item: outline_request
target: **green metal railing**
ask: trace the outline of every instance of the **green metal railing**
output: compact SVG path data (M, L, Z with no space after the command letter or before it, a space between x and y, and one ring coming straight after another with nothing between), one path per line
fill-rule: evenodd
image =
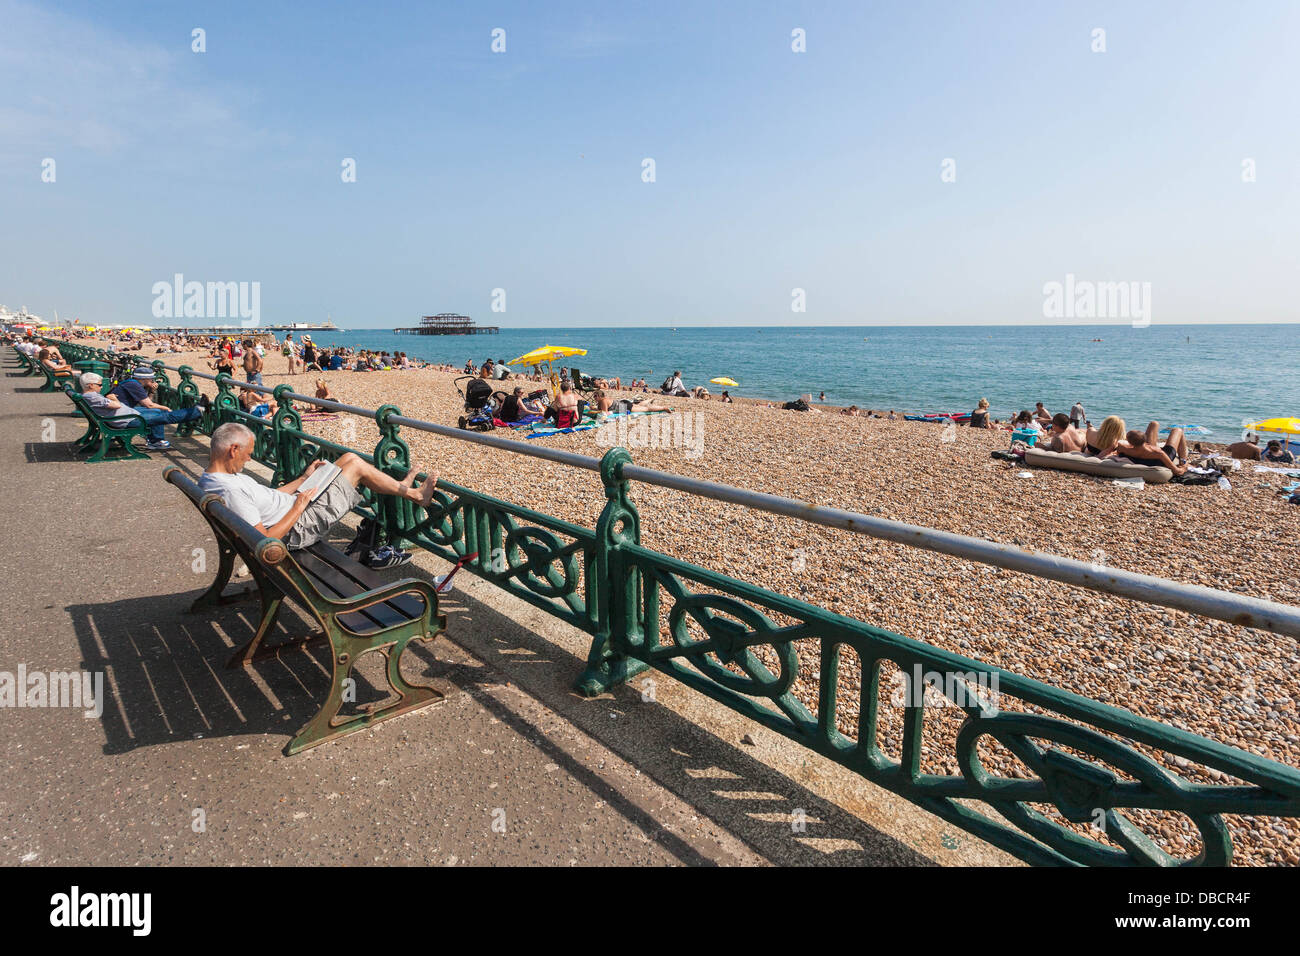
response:
M1009 852L1035 864L1132 865L1225 865L1232 859L1232 837L1223 815L1300 816L1300 770L899 635L649 549L641 543L639 515L628 490L632 479L763 510L1294 637L1300 636L1300 609L945 533L638 467L621 447L597 459L406 418L391 404L372 410L297 394L288 385L264 388L153 362L163 404L185 406L199 402L198 377L217 383L217 395L198 427L207 434L225 421L239 421L256 431L256 458L273 469L275 484L293 479L315 458L333 459L351 449L305 431L293 401L374 420L381 438L366 459L400 477L409 469L410 453L399 429L416 429L598 472L607 500L591 530L440 479L431 508L367 493L357 511L375 519L384 537L394 544L419 546L450 561L476 552L470 571L593 636L588 661L576 685L583 694L597 695L652 667ZM1146 833L1147 811L1184 814L1200 836L1201 852L1193 857L1175 857ZM1196 784L1158 758L1162 753L1234 778L1226 784ZM241 411L234 390L247 387L273 398L276 408L269 421ZM1023 763L1027 777L1005 776L985 769L988 740ZM106 361L122 374L139 360L122 354L63 344L63 352ZM944 746L960 773L926 773L922 757L924 747ZM948 675L938 706L914 684L914 673ZM801 670L818 672L818 699L807 706L793 691ZM882 678L894 666L903 674L905 699L894 707ZM841 687L841 676L850 651L860 664L860 687ZM970 692L973 686L996 688L996 705ZM951 713L951 742L943 742L936 725ZM887 725L901 711L890 747Z

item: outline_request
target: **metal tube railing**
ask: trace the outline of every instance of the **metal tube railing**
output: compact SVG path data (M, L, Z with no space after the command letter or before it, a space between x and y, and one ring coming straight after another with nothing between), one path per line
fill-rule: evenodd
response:
M1186 612L1300 639L1300 608L1251 597L1038 552L1027 552L1014 546L773 495L629 464L621 472L623 478L880 539ZM599 473L601 460L576 453L544 448L393 414L388 420L397 425ZM290 392L287 397L324 408L374 418L377 411ZM272 395L274 389L240 382L231 378L232 385ZM191 375L217 382L217 377L192 371Z

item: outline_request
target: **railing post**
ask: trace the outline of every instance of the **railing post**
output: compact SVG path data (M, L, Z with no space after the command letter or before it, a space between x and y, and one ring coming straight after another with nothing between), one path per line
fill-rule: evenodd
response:
M192 378L193 370L189 365L182 365L179 369L180 381L176 389L180 407L185 408L194 407L199 404L200 393ZM191 435L196 429L202 432L206 417L192 422L184 422L177 426L177 434L183 436Z
M222 424L233 419L233 412L237 411L239 407L238 399L231 384L233 380L228 373L223 373L217 375L218 394L211 404L209 411L211 424L211 428L206 430L210 433Z
M375 467L399 480L410 471L410 448L400 436L400 427L389 420L392 415L401 416L400 408L390 404L383 404L376 411L374 417L381 436L374 449L373 458ZM376 495L373 501L378 532L377 543L400 547L412 541L407 532L413 531L418 522L414 513L416 505L408 499L385 495Z
M292 480L301 474L308 463L304 460L302 440L295 434L290 434L289 430L301 431L301 417L286 394L293 392L293 385L283 384L273 388L273 396L277 407L272 416L272 438L275 462L271 485L278 486Z
M641 573L621 550L625 544L640 544L639 515L628 494L628 481L622 476L622 468L632 460L626 448L616 447L607 452L601 459L601 476L607 500L597 521L592 575L586 580L586 596L589 614L594 603L596 629L588 656L587 667L577 681L576 689L586 697L595 697L628 680L648 667L646 663L625 655L636 639L643 639L640 607Z

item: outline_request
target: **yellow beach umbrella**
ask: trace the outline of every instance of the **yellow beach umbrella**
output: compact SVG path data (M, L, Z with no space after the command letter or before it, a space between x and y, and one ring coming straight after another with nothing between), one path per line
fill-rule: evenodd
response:
M545 345L506 363L507 365L545 366L551 386L552 398L559 388L559 378L550 368L552 362L557 359L571 356L588 354L585 349L570 347Z
M720 385L725 387L732 388L739 387L739 383L727 377L718 377L710 380L711 383Z
M1300 418L1292 417L1274 417L1245 425L1248 430L1259 433L1264 433L1300 435Z
M550 363L556 359L570 356L587 354L586 350L572 347L545 345L506 363L510 365L528 365L532 366Z

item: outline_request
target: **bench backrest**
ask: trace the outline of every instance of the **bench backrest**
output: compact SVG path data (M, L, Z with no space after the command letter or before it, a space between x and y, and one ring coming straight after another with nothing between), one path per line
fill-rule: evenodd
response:
M270 583L281 591L299 594L309 606L316 606L326 601L309 577L304 573L288 548L281 540L262 533L228 508L219 495L204 493L197 483L175 465L164 468L164 478L178 487L204 516L218 538L232 547L262 584Z

